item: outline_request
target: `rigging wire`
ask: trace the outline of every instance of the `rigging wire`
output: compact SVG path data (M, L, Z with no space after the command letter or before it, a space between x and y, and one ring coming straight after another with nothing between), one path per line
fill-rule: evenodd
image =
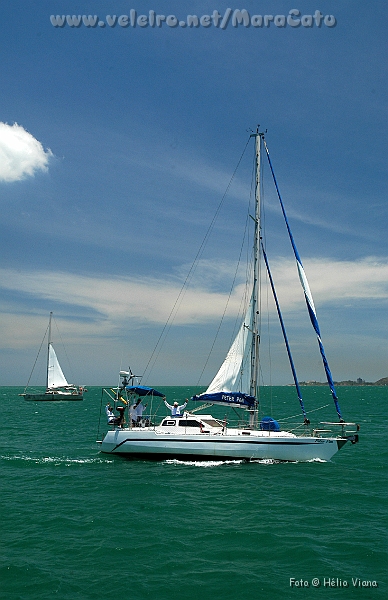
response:
M205 235L200 245L192 264L176 299L170 312L167 320L161 332L154 348L144 370L143 379L146 373L149 376L158 358L166 338L173 323L188 286L194 274L207 242L213 229L219 213L239 167L244 155L250 140L250 137L249 137L228 184Z
M196 385L199 386L204 372L210 359L212 353L215 345L218 338L219 333L223 323L233 290L234 286L237 276L241 259L243 249L244 241L243 241L241 246L238 260L236 268L231 287L229 293L227 301L225 305L221 319L219 324L212 344L206 360L202 370L199 377ZM235 326L236 328L236 324L238 317L236 319ZM245 232L243 239L245 241ZM248 221L247 217L246 228ZM240 307L241 310L241 304Z
M271 392L270 397L270 401L271 415L273 410L272 376L272 367L271 344L270 329L269 296L269 288L271 285L273 299L275 303L282 332L290 364L298 397L305 421L308 425L308 421L296 372L287 335L284 324L283 318L277 296L272 275L270 269L263 239L264 234L261 239L261 252L266 268L267 296L266 294L267 306L267 328L268 342L269 364L269 383ZM265 150L267 150L266 144L264 139Z
M284 205L280 193L266 142L264 141L264 145L268 161L277 193L289 237L296 261L300 280L304 294L306 303L312 326L316 334L326 376L332 395L339 420L343 421L342 416L334 383L328 362L325 353L321 337L320 329L311 292L297 248L289 224Z
M218 327L212 344L197 383L198 386L212 354L221 329L235 284L240 265L244 248L246 245L247 251L246 262L245 285L245 292L241 298L240 305L235 321L234 327L232 332L229 346L232 344L236 334L236 330L241 321L241 316L246 313L249 297L248 289L253 262L253 256L249 257L249 234L250 230L248 226L250 218L252 218L250 214L254 192L255 182L255 158L253 158L251 176L251 182L249 200L244 232L234 277L231 285L227 301ZM247 245L245 242L247 238ZM246 148L245 146L244 153Z
M329 404L325 404L327 405L321 405L323 406L314 409L308 410L307 409L306 414L311 414L311 413L319 411L331 405ZM298 415L294 415L287 417L282 418L281 421L286 421L293 418L297 418L299 417L299 413Z
M31 371L27 384L24 390L24 394L25 393L28 387L35 368L37 362L42 348L44 342L46 338L47 332L48 334L49 325L47 325L42 341L39 348L38 353L37 355Z

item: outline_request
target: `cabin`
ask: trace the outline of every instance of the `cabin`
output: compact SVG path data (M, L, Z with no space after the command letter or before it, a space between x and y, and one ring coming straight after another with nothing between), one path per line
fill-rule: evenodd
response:
M223 423L217 420L211 415L204 415L198 416L185 412L183 416L169 416L164 418L158 428L159 432L176 434L185 433L195 434L208 433L221 433L224 429Z

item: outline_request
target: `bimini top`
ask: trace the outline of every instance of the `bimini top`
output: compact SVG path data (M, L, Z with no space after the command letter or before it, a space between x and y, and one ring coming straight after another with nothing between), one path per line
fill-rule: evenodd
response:
M191 400L196 401L208 402L213 404L224 405L230 405L240 407L244 407L253 408L255 403L255 398L247 394L239 392L226 392L206 393L206 392L192 397Z
M165 397L165 394L155 389L149 387L143 386L126 386L126 391L133 394L137 394L139 396L146 396L150 395L161 397Z

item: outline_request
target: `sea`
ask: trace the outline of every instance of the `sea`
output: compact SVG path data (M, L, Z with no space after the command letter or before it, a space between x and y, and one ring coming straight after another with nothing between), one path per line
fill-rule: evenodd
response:
M102 388L90 387L82 402L41 403L27 402L18 395L24 389L15 387L0 387L1 414L0 453L0 600L212 600L349 599L388 599L387 511L388 473L387 417L388 387L351 386L337 389L345 420L360 423L359 444L347 444L328 462L297 463L222 461L197 462L129 460L122 457L101 454L97 442L106 430L106 418L101 416L105 400ZM263 411L284 418L298 414L299 405L291 388L284 386L263 390ZM325 407L311 417L335 420L334 406L326 387L304 387L306 408ZM170 400L183 400L195 392L197 388L161 388Z

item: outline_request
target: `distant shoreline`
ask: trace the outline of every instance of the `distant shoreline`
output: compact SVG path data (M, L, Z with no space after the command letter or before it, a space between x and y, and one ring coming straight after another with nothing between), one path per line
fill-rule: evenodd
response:
M388 377L384 377L375 382L368 382L360 378L354 380L334 381L335 386L380 386L388 386ZM317 386L327 386L327 382L315 381L300 381L299 384L301 386L308 386L312 387ZM167 387L190 387L203 388L207 386L191 385L187 384L183 386L181 385L159 385L153 386L157 388L160 387L166 388ZM11 385L1 385L0 387L5 387L24 388L24 385L17 385L19 386ZM273 387L280 387L284 386L286 387L296 385L293 383L289 383L278 386L274 385ZM89 384L87 387L97 387L95 388L110 387L105 385L105 386ZM270 387L272 386L263 386L266 387ZM45 386L39 386L43 388Z
M352 380L338 381L334 381L334 385L339 386L388 386L388 376L375 382L368 382L361 379L357 379L356 381ZM326 386L327 382L308 381L306 382L304 381L299 383L300 386Z

